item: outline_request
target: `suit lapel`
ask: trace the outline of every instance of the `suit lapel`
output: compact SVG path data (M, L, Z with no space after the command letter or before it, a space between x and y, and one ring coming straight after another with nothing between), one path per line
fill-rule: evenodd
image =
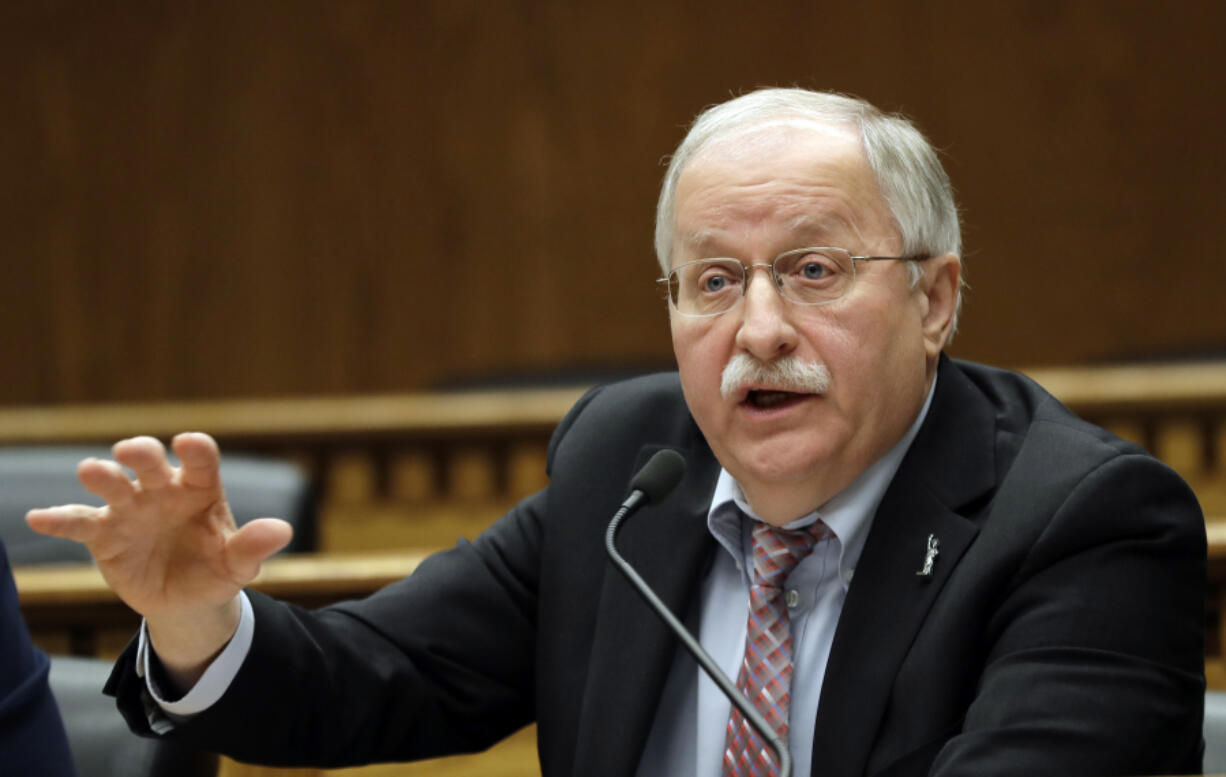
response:
M579 722L574 774L633 775L646 741L677 645L675 637L610 562L606 569L599 601L588 672ZM658 505L648 505L624 522L617 540L618 550L678 618L684 620L715 546L705 522L719 466L703 444L687 452L687 473L674 493ZM659 446L646 446L640 453L638 465L646 461Z
M898 669L930 607L979 528L961 512L987 495L994 484L995 421L992 409L971 383L943 357L935 396L927 418L881 502L862 553L836 631L824 679L815 728L813 773L839 777L863 774ZM930 535L940 543L929 575L921 575Z

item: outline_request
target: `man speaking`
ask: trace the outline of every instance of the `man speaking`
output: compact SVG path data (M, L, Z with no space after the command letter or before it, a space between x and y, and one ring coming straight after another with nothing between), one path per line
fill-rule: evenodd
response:
M1107 775L1197 773L1200 769L1205 558L1204 520L1187 485L1144 451L1076 418L1035 384L1017 375L941 355L955 328L962 285L958 218L949 182L931 146L909 122L842 95L770 88L737 98L702 113L671 160L659 201L656 234L678 371L607 386L590 392L562 421L550 445L550 486L522 502L479 537L429 559L411 576L363 600L308 612L243 589L264 559L289 542L289 525L270 518L235 529L218 475L219 450L203 433L176 436L177 469L150 437L118 442L114 461L86 460L78 475L106 507L64 506L32 511L27 520L39 531L85 542L114 590L146 620L108 684L135 730L186 739L245 761L326 766L415 759L482 749L535 720L543 775L694 777L775 774L775 757L604 557L604 530L634 472L661 448L678 451L688 464L678 487L644 509L620 532L619 549L784 740L801 777L869 775Z

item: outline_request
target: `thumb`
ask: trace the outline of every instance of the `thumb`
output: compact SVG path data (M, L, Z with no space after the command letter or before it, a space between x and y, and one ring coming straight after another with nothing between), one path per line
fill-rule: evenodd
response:
M238 584L245 585L258 574L263 561L286 546L292 538L293 530L290 524L283 520L274 518L259 518L246 523L227 539L225 552L228 567L235 576Z

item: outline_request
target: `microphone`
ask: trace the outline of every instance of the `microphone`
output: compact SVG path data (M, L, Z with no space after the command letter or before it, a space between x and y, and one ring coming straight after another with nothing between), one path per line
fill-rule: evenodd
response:
M623 508L633 511L642 503L658 502L663 500L676 486L684 475L686 464L684 457L673 449L664 449L655 453L648 461L632 478L630 484L630 495L623 504Z
M616 535L626 517L645 503L662 501L676 486L684 474L686 466L684 458L676 450L664 449L655 453L630 481L630 493L610 522L606 534L606 552L616 567L649 606L666 624L703 670L771 748L774 752L779 768L779 777L790 777L792 769L791 758L787 746L761 715L736 687L689 631L673 614L635 570L618 552L615 545Z

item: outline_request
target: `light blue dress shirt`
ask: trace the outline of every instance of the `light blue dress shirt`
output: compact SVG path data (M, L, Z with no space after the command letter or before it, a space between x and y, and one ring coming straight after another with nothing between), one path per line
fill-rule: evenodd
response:
M789 726L789 749L793 759L793 777L810 777L815 723L822 684L837 622L876 509L928 412L935 389L935 380L919 415L898 443L855 481L819 509L785 526L796 530L822 519L834 533L794 568L787 579L786 588L797 593L797 605L788 609L793 638L793 672ZM722 547L702 584L698 622L686 623L719 667L735 683L744 651L753 556L750 520L759 520L728 471L720 470L708 516L708 528ZM726 728L732 705L687 652L678 648L637 773L638 777L721 777ZM922 561L923 548L917 548L916 565Z
M935 388L935 379L921 412L899 442L849 486L817 510L785 526L794 530L823 519L833 534L794 568L787 581L787 589L797 591L797 604L789 610L793 639L793 672L789 747L793 760L793 777L810 777L813 735L822 682L837 622L875 511L929 410ZM726 725L732 705L685 651L678 648L637 773L638 777L721 777ZM687 624L723 671L735 682L744 647L752 564L751 519L757 519L737 482L724 470L720 470L708 515L708 528L722 547L701 586L700 622ZM246 594L241 592L242 610L236 634L185 697L168 702L153 681L148 664L153 650L142 622L136 668L162 710L148 709L150 724L159 734L170 730L176 720L206 710L221 697L238 672L253 640L254 613Z

